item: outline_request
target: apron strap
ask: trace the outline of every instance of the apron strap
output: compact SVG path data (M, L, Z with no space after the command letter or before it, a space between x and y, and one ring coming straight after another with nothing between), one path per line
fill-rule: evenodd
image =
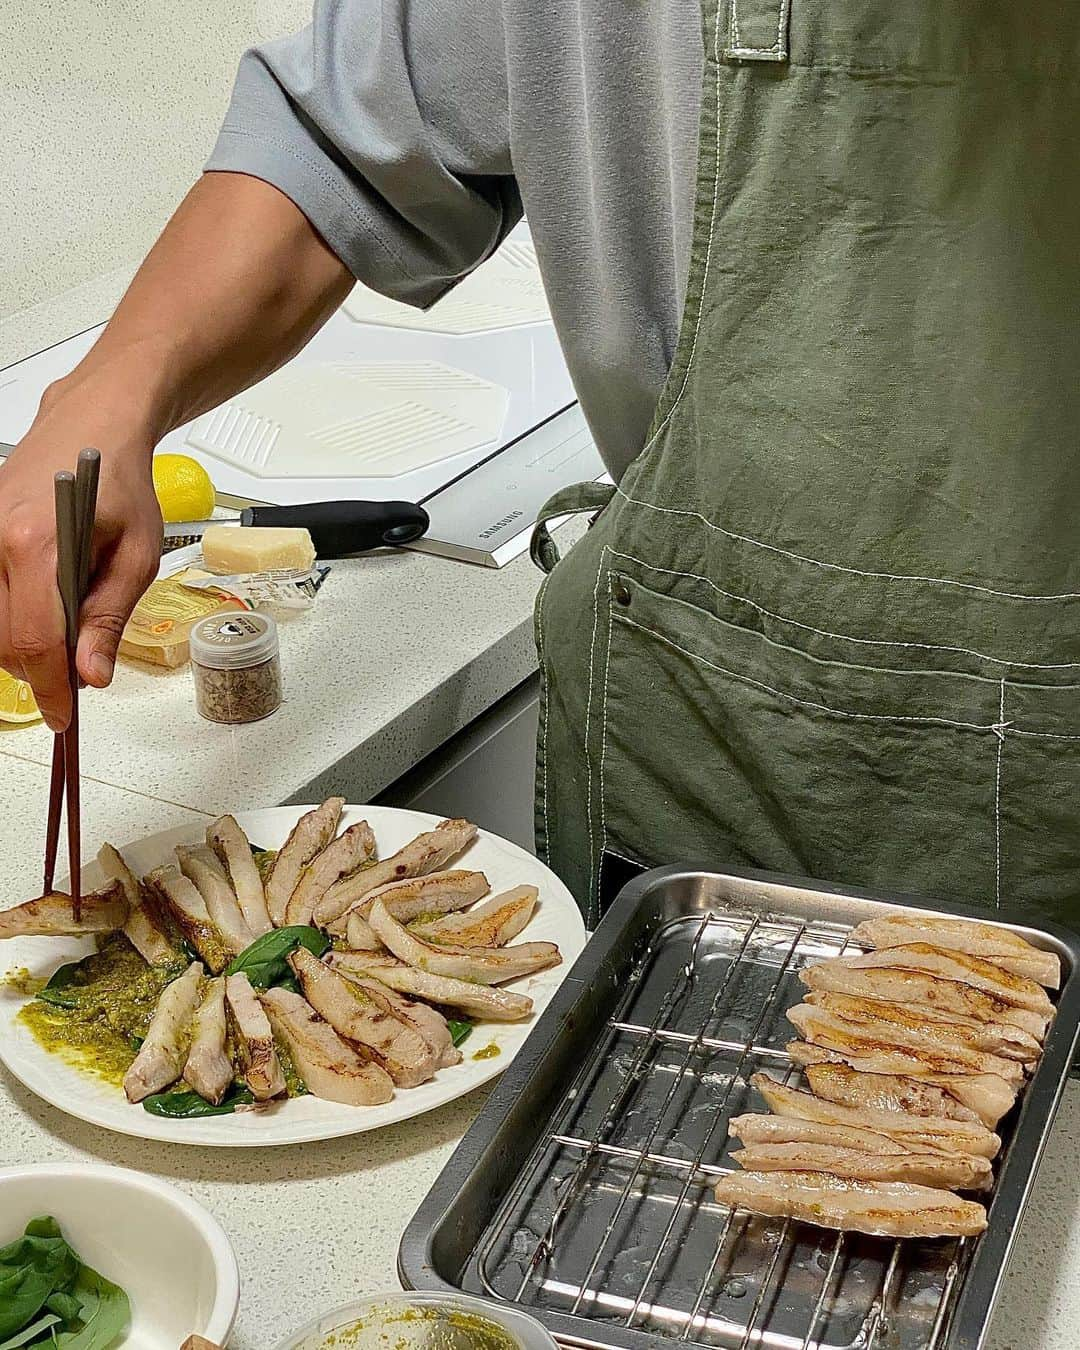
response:
M560 555L547 527L551 519L589 512L597 513L606 507L616 491L613 485L597 481L571 485L555 493L540 510L531 540L530 552L533 562L545 572L551 572L559 560Z

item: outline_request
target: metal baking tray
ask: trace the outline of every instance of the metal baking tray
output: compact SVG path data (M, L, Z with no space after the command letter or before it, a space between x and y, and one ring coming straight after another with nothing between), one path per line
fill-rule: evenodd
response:
M563 1344L649 1350L661 1344L782 1350L979 1350L1073 1056L1080 1019L1080 939L1002 912L996 920L1062 958L1063 983L1041 1061L1016 1110L999 1127L1003 1142L986 1232L977 1240L888 1240L836 1233L791 1221L758 1218L716 1204L710 1183L732 1168L726 1121L738 1112L763 1108L748 1078L762 1067L797 1084L800 1075L783 1048L795 1034L784 1012L800 999L799 967L848 949L854 924L897 908L987 918L949 905L740 870L706 873L664 868L642 875L623 890L405 1232L398 1267L405 1288L468 1292L510 1303L536 1316Z

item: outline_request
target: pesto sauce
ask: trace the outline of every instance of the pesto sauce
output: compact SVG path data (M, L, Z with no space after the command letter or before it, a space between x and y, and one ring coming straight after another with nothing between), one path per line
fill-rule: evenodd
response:
M42 1047L72 1065L118 1085L137 1054L138 1046L146 1035L163 988L184 971L182 965L150 967L122 934L113 934L103 939L99 951L81 962L77 978L63 990L75 1006L61 1008L32 997L17 1017L24 1024Z
M372 1332L379 1338L376 1344L395 1350L411 1350L422 1345L445 1346L449 1350L520 1350L520 1344L512 1334L493 1320L459 1309L418 1305L413 1307L374 1309L370 1321L359 1320L332 1332L323 1339L318 1350L335 1350L346 1347L372 1344ZM430 1329L419 1330L426 1323ZM395 1338L395 1328L400 1328Z
M496 1057L501 1054L501 1048L493 1042L473 1052L472 1060L486 1060Z

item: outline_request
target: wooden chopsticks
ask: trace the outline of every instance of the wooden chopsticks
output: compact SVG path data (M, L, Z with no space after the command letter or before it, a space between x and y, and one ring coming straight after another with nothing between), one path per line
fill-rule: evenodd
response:
M80 609L88 588L101 454L89 447L79 453L76 475L65 471L54 476L57 548L57 580L65 615L65 642L71 703L71 717L67 729L54 737L44 869L43 894L52 892L59 841L61 807L66 803L69 872L74 921L81 920L81 832L79 755L79 681L76 662Z

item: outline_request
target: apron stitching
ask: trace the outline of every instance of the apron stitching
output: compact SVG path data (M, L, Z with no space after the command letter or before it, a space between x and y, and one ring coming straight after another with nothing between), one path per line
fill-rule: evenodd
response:
M588 768L588 786L586 806L590 864L595 874L590 883L590 907L594 891L598 893L599 881L599 868L593 817L593 763L590 734L594 686L595 648L599 624L599 587L604 574L605 560L608 550L606 544L602 550L593 591L594 609L594 619L590 646L589 667L589 686L586 709L584 744L585 757Z
M548 759L547 755L548 725L551 692L550 687L550 674L546 663L543 632L543 620L544 606L550 573L542 585L538 603L537 635L538 639L539 659L543 681L543 717L541 733L542 782L543 803L542 807L544 824L544 849L546 855L550 852L550 837L548 807Z
M730 34L732 41L732 54L773 52L777 52L781 50L784 22L791 0L782 0L778 7L777 35L774 43L770 48L756 47L743 48L737 18L737 0L731 0L730 27Z
M693 510L665 507L632 496L616 484L616 490L627 502L661 513L697 519L707 527L734 541L748 544L790 559L824 569L874 579L950 586L1000 598L1031 602L1062 601L1080 599L1080 592L1039 595L1031 595L1001 590L948 578L901 574L864 570L809 557L727 529L707 519L702 513Z
M1038 738L1071 741L1080 741L1080 735L1075 734L1040 732L1033 731L1017 728L1013 728L1011 722L1008 726L1014 735L1032 738Z
M1003 677L1000 682L999 721L994 729L998 739L995 776L995 907L1000 910L1001 898L1002 851L1001 844L1001 796L1002 762L1006 730L1009 724L1005 720L1006 681Z
M605 852L613 857L617 858L631 866L638 867L642 866L639 860L630 858L614 849L609 845L605 845Z
M821 629L767 609L746 597L723 589L708 577L700 574L658 566L636 556L611 549L614 556L623 558L657 572L687 579L693 579L704 583L721 596L747 605L764 616L796 627L816 635L862 645L873 645L968 655L996 664L1025 669L1052 670L1080 668L1080 663L1046 664L1008 660L992 656L971 649L943 645L861 637ZM1064 688L1080 686L1057 686Z
M605 656L601 730L601 749L599 775L601 826L601 852L607 848L605 769L608 725L607 718L609 677L613 619L611 603L609 598L607 609L608 614L607 643ZM599 910L600 863L598 859L597 868L597 909Z
M655 630L627 618L621 618L620 622L646 633L662 643L691 659L719 673L798 705L833 715L853 720L883 722L915 723L926 725L945 725L967 730L1000 734L997 724L976 724L942 717L889 714L869 714L840 709L800 698L742 674L716 664L676 643Z

